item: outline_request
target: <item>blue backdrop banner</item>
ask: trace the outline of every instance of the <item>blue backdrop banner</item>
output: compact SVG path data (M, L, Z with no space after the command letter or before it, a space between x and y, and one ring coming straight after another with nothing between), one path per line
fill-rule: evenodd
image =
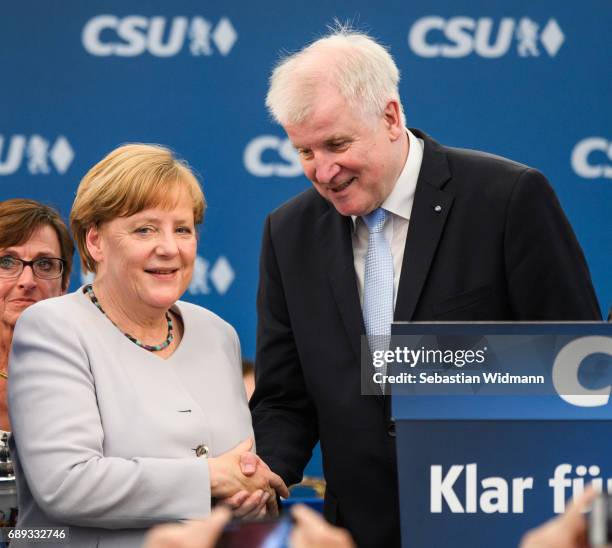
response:
M3 4L0 28L0 198L29 197L54 205L67 217L81 176L96 162L119 144L134 141L165 144L187 160L200 175L209 205L201 234L194 278L185 298L211 309L238 328L244 356L253 357L255 345L255 301L260 234L266 213L307 187L297 156L280 127L272 122L263 105L269 74L281 51L294 51L324 33L335 18L350 23L388 45L403 75L400 88L409 126L419 127L443 144L486 150L531 165L548 176L585 251L602 309L612 304L612 118L610 52L612 5L608 0L586 0L582 3L545 1L432 0L426 3L354 0L299 5L277 0L216 2L119 0L46 2L23 0ZM72 289L81 284L84 278L78 266L72 276Z

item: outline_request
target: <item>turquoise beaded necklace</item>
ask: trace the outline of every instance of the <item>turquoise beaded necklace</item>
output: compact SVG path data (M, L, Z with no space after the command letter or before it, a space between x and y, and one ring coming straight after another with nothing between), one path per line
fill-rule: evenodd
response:
M158 345L149 345L142 342L136 338L120 329L106 314L95 294L92 285L89 284L84 287L83 291L87 294L92 302L128 339L140 347L148 351L153 352L161 351L169 346L173 340L173 324L171 316L168 311L165 313L168 329L168 333L165 341Z

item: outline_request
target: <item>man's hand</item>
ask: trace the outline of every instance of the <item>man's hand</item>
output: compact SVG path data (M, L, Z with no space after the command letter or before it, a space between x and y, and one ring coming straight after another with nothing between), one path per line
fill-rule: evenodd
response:
M217 457L207 458L208 463L211 487L211 495L216 498L223 499L230 497L241 491L245 491L250 494L254 493L258 490L264 491L268 489L269 485L269 475L263 467L248 475L242 474L240 463L242 454L250 451L253 445L253 439L247 439L240 443L235 447L229 451Z
M289 496L289 491L286 485L280 476L271 471L267 464L256 454L250 452L242 454L240 460L241 470L244 475L250 476L263 469L266 472L270 485L281 497L288 498Z
M526 533L521 542L520 548L588 548L587 529L587 524L583 515L584 511L597 495L590 485L583 493L570 503L564 514L552 519L540 526Z
M349 533L344 529L333 526L326 522L322 516L317 512L303 505L297 505L291 507L291 513L296 522L291 534L290 541L290 545L294 548L355 548L355 545Z
M145 538L144 548L213 548L215 545L225 525L229 520L231 516L229 509L222 507L216 507L211 513L209 517L202 520L189 521L182 524L177 524L161 525L154 528L149 532Z
M252 518L266 515L277 516L279 512L276 495L277 493L281 496L286 498L290 495L287 487L281 477L272 472L265 462L255 454L250 452L244 452L240 458L240 465L242 473L248 477L258 474L264 473L269 483L268 488L264 490L261 498L257 499L254 492L250 497L246 491L240 491L233 496L222 501L232 508L236 516Z

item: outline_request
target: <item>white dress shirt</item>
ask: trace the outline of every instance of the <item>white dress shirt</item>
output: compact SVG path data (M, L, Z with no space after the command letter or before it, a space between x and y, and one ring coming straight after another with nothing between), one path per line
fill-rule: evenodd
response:
M401 173L392 191L381 206L391 214L382 232L390 245L394 268L394 307L396 301L405 245L415 192L422 161L424 142L407 130L409 141L409 153ZM357 278L360 301L363 307L363 298L365 267L365 262L368 245L369 233L366 225L361 217L352 216L353 222L352 247L353 247L354 265Z

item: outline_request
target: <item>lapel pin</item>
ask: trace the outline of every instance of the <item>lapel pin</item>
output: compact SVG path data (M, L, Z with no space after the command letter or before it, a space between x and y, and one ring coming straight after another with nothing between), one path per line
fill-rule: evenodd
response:
M433 209L434 209L434 211L438 213L442 211L442 206L438 205L435 205Z

